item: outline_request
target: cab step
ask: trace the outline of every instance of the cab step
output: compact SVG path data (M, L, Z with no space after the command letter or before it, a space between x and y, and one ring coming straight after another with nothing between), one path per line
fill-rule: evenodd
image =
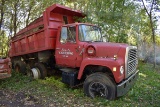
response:
M78 70L70 68L63 68L65 69L60 69L62 72L62 82L67 84L71 86L72 87L79 84L80 82L81 81L77 79L78 75Z

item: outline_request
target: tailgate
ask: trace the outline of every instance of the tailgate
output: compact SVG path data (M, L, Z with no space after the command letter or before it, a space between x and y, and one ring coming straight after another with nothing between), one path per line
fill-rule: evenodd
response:
M11 76L11 63L9 58L5 58L7 59L0 59L0 79L7 78Z

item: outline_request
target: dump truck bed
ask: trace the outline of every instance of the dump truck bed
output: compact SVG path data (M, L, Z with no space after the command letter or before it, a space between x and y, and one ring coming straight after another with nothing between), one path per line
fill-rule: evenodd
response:
M10 47L10 51L9 53L10 57L18 56L41 51L48 50L54 50L56 45L56 39L58 28L58 27L63 25L64 24L74 23L75 21L75 17L84 17L84 15L79 11L75 11L71 9L58 4L55 4L49 7L44 11L42 16L31 23L26 27L18 32L15 36L11 38Z

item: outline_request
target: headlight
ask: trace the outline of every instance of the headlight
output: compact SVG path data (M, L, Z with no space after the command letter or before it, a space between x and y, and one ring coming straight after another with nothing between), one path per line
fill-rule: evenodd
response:
M120 73L123 74L124 72L124 67L122 66L120 66Z
M88 56L95 56L96 52L95 48L93 47L95 46L88 46L87 48L87 52Z

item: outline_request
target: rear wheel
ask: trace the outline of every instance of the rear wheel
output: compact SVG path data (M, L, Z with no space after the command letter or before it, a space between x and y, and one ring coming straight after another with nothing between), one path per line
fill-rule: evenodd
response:
M41 77L41 75L39 69L35 68L33 68L26 74L29 76L33 78L34 79L40 79Z
M47 69L46 69L44 64L42 63L36 63L34 67L32 69L28 70L28 73L26 74L34 79L44 79L47 75Z
M97 96L99 97L103 97L109 100L111 100L115 99L116 88L115 83L110 79L111 78L106 75L108 74L102 73L96 73L92 74L88 77L86 79L84 83L83 89L84 87L84 93L88 96L93 98Z
M18 61L17 63L16 61L15 67L14 67L16 72L20 73L25 74L27 73L26 64L22 61Z
M42 63L36 63L35 66L36 70L37 68L40 73L40 78L43 79L47 76L47 70L44 64Z

